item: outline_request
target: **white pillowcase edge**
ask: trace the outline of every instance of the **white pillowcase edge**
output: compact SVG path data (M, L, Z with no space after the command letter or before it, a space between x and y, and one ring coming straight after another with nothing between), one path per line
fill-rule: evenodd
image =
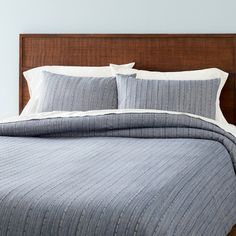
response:
M156 78L151 78L152 75L155 76L159 75L161 77L160 80L169 80L174 79L170 77L174 74L178 73L180 77L182 73L182 76L186 76L187 73L195 73L193 74L202 73L209 73L208 78L204 78L192 79L193 80L203 80L210 79L210 77L212 77L211 79L218 78L221 80L220 83L217 93L216 104L216 111L215 120L220 121L218 122L228 123L224 116L222 111L220 107L220 96L223 88L227 80L229 74L226 72L217 68L211 68L196 70L185 71L169 72L149 71L134 69L120 68L116 68L112 65L110 65L112 72L113 75L120 74L132 74L136 73L137 75L137 79L145 79L156 80ZM142 78L142 72L143 74L148 73L150 77ZM192 80L189 78L182 78L182 80L187 80L187 79ZM212 76L209 74L212 73ZM179 77L178 80L181 80Z
M63 70L72 69L76 70L77 68L80 69L84 70L86 74L86 69L94 70L94 75L96 74L96 70L101 70L98 74L100 75L96 77L101 77L112 76L111 68L110 65L117 69L125 69L123 68L131 69L135 65L135 61L130 63L118 65L114 64L111 64L107 66L61 66L57 65L47 66L49 65L33 68L31 69L23 72L24 78L26 79L29 92L30 96L30 98L20 115L24 116L33 113L35 113L37 109L38 97L37 95L34 95L32 87L35 86L34 90L37 91L40 89L40 78L42 75L42 71L49 71L57 73L61 74L57 71L58 69ZM67 73L65 73L61 72L61 73L66 75ZM68 74L68 75L72 75L72 73L68 73ZM35 79L36 83L34 85L34 81ZM85 75L80 75L83 76Z

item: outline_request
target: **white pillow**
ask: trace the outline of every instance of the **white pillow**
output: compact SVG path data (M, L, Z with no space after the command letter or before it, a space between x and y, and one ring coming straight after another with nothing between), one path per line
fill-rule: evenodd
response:
M40 87L41 81L43 78L43 71L46 71L58 74L73 76L77 76L96 77L111 77L112 75L111 68L108 66L91 67L87 66L44 66L40 67L34 68L24 72L24 76L27 81L29 91L30 95L30 99L29 101L22 112L21 115L26 115L31 114L36 112L36 109L38 104L38 100L37 100L40 94ZM135 62L127 64L121 65L114 65L113 63L113 68L117 69L124 69L133 68Z
M221 80L219 88L217 93L216 108L216 115L215 120L221 122L227 122L221 110L220 105L220 95L224 85L228 77L228 73L216 68L212 68L199 70L190 71L172 72L167 72L149 71L133 69L123 68L118 68L110 64L111 69L113 75L120 74L136 74L138 79L159 80L202 80L215 79L217 78Z

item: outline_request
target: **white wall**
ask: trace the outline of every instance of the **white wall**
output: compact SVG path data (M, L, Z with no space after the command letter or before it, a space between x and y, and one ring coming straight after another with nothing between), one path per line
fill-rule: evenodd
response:
M236 0L37 0L0 0L0 69L1 73L0 78L0 118L18 114L18 37L19 33L236 33Z

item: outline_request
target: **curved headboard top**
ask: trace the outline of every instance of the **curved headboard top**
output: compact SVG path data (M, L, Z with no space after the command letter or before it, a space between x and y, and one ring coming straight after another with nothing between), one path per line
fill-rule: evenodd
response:
M19 109L20 113L29 99L27 84L23 76L23 71L36 67L45 65L96 66L108 65L109 63L122 64L136 61L136 69L141 69L163 71L178 71L200 69L214 67L221 69L229 73L229 78L223 90L221 98L221 107L226 118L230 122L236 124L236 47L236 34L173 34L121 34L123 35L115 34L42 34L20 34L20 74L19 93L20 105Z

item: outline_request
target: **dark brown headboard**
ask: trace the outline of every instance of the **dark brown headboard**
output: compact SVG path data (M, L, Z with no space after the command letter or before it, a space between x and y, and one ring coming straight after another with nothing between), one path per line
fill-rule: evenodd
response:
M207 34L187 35L144 35L85 35L73 34L46 35L22 34L20 37L20 105L19 110L21 111L28 101L29 97L26 81L23 78L23 71L32 68L45 65L77 65L92 66L107 65L110 63L115 63L120 64L135 61L137 69L142 69L164 71L175 71L199 69L212 67L216 67L230 73L230 75L222 94L221 99L221 106L225 116L229 122L236 124L236 34L211 35Z

